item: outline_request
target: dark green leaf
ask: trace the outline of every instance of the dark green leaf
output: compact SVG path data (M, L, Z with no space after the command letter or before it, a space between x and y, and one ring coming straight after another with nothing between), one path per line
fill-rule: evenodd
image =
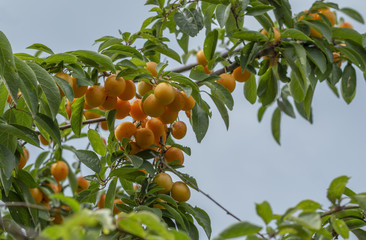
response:
M353 9L349 8L341 8L340 11L357 21L363 24L365 23L363 17L360 13Z
M100 54L96 52L88 50L78 50L76 51L72 51L71 53L82 59L84 61L86 60L87 62L91 61L95 63L97 67L100 68L105 71L110 70L113 72L115 72L116 71L114 65L112 61L108 56Z
M366 195L360 194L355 194L357 195L353 195L352 198L355 201L359 204L360 208L364 210L365 212L366 208Z
M362 46L362 35L356 31L352 29L348 28L332 28L332 37L335 39L346 40L348 39L353 41L357 43Z
M322 73L325 73L327 68L327 61L324 55L321 51L316 48L306 48L308 58L317 66Z
M27 49L32 49L45 52L45 53L54 54L54 52L48 47L43 44L39 43L35 43L35 44L30 45L32 46L27 47Z
M216 6L216 18L221 28L224 28L226 24L229 17L229 16L231 9L231 4L228 5L220 4Z
M162 45L157 46L155 49L156 51L169 57L175 60L180 63L182 63L181 60L180 56L177 52L172 49L167 47L167 46L162 44Z
M0 144L0 167L2 168L5 175L8 180L12 175L12 172L14 168L16 165L16 160L14 154L6 147Z
M210 95L211 98L215 104L219 111L221 116L224 121L227 130L229 127L229 117L228 112L226 108L224 103L219 99L216 97L212 95Z
M256 80L254 74L252 74L248 80L244 83L244 95L247 100L252 104L253 104L256 102L257 96L257 87Z
M45 61L48 64L58 64L62 62L68 64L72 64L77 63L77 58L74 56L70 54L66 53L57 53L59 54L54 54L46 58Z
M106 194L105 203L104 207L112 210L113 211L114 202L115 198L116 187L118 179L119 178L113 178L109 185L108 189Z
M231 36L231 37L236 38L243 40L252 41L266 41L269 39L266 36L259 32L255 31L251 31L247 30L249 31L244 31L234 32Z
M206 56L207 61L210 61L214 56L216 48L218 37L218 31L215 29L207 34L204 43L204 49L203 47L205 58Z
M188 9L184 9L183 11L179 11L175 13L174 18L174 20L176 24L180 29L183 32L187 34L192 37L196 36L197 35L199 30L197 25L196 20L192 12Z
M40 113L38 113L35 117L35 121L37 125L38 126L46 131L55 142L60 145L61 143L61 136L60 131L58 125L53 122L52 119L45 115Z
M257 5L259 6L251 7L247 7L246 10L247 11L246 15L253 16L261 15L269 11L274 9L274 7L266 5Z
M192 117L191 121L193 129L195 133L197 141L200 143L206 134L209 124L209 117L207 113L202 109L202 107L197 104L196 103L194 107L192 110Z
M124 179L135 182L136 178L140 176L145 176L145 175L140 169L132 168L120 168L113 170L110 174L110 176L116 176L119 178ZM143 169L143 166L142 167Z
M13 135L35 146L39 147L39 143L38 136L34 131L28 128L21 125L13 124L4 124L0 123L0 133L7 134L5 133Z
M281 33L281 38L288 38L304 40L309 41L313 41L312 39L307 36L307 35L300 31L296 29L292 28L293 29L287 29Z
M102 168L100 160L96 154L94 152L86 150L75 150L74 152L78 159L83 163L89 168L95 172L99 174Z
M139 157L135 155L127 155L127 159L128 158L130 159L132 163L135 168L140 168L144 162L143 158Z
M278 108L277 107L273 114L272 118L271 123L272 134L277 143L280 145L280 133L281 115L281 110Z
M349 104L353 99L355 95L356 91L356 74L355 69L351 66L353 65L348 64L345 68L342 76L341 89L342 95L345 101Z
M233 97L232 96L230 92L224 87L216 82L205 82L203 83L211 89L211 94L219 99L225 103L229 110L232 110L234 105Z
M32 218L27 208L21 207L8 207L10 214L13 220L22 226L25 226L30 227L31 225L31 220ZM18 194L13 191L10 191L8 196L7 197L2 189L2 195L3 199L2 199L5 203L10 202L23 202L23 199Z

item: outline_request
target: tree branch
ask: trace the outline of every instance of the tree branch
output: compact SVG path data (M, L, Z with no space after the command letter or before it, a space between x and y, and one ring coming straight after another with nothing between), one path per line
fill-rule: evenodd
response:
M82 124L83 125L91 124L96 123L102 122L107 120L106 119L105 117L101 117L99 118L91 119L83 121ZM70 128L71 126L71 124L67 124L59 127L60 130L64 130Z
M360 209L360 207L358 206L352 206L346 207L348 206L343 206L341 207L337 207L333 209L332 209L329 211L322 214L321 213L321 217L323 217L334 214L335 213L345 210L352 209Z

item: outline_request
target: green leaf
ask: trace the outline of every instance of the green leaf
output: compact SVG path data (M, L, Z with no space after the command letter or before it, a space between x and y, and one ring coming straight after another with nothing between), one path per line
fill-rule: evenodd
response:
M32 49L40 51L51 54L55 54L54 53L50 48L43 44L39 43L34 43L36 44L32 44L32 45L27 47L27 49Z
M187 230L187 228L184 222L182 215L177 210L170 206L166 204L166 205L163 206L166 208L166 209L173 217L176 222L179 223L184 230Z
M39 147L39 143L38 136L34 131L28 128L21 125L13 124L4 124L0 123L0 133L7 134L5 133L13 135L35 146Z
M261 103L265 106L271 104L275 99L277 95L278 89L278 84L276 79L271 68L270 68L261 76L260 77L258 85L257 93Z
M348 239L349 237L349 229L346 223L341 219L335 219L335 218L333 215L331 218L331 223L333 228L335 232L342 236L343 238Z
M267 108L266 106L261 106L258 110L258 116L257 114L258 122L262 122L261 121L265 112Z
M204 49L203 47L204 54L208 62L209 61L214 57L214 56L216 48L218 37L218 31L215 29L207 34L204 43Z
M198 143L200 143L206 134L208 129L209 123L209 117L208 115L202 108L199 104L195 104L194 108L192 110L192 116L191 123L197 139Z
M312 39L307 36L307 35L300 31L296 29L292 28L288 29L287 29L281 33L281 38L289 38L302 40L309 41L313 41Z
M31 220L32 218L27 208L23 207L8 207L11 216L14 221L22 226L25 226L30 227L31 225ZM4 192L3 190L1 191L2 195L2 199L5 203L10 202L23 202L23 199L18 194L13 191L9 191L9 195L7 196Z
M356 236L359 240L366 240L366 231L365 231L361 229L355 229L357 230L352 230L352 231Z
M56 64L56 65L62 62L66 64L73 64L77 63L77 58L73 55L66 53L57 53L59 54L54 54L46 58L45 61L48 64Z
M22 170L18 172L17 178L22 182L29 188L35 188L39 187L39 185L34 179L31 174L24 170Z
M253 104L256 102L257 96L257 87L256 80L254 74L252 74L248 80L244 83L244 95L247 100L252 104Z
M134 48L133 47L120 44L114 44L107 49L102 52L107 53L116 53L129 56L135 58L139 58L137 59L143 60L143 56L142 55L139 51Z
M224 121L227 130L229 127L229 117L228 112L226 108L224 103L221 100L216 97L212 95L210 95L211 98L215 104L220 113L221 116Z
M215 15L216 13L216 18L221 28L224 28L226 24L229 17L229 16L231 9L231 4L228 5L220 4L218 6L217 4Z
M71 124L71 128L73 132L74 132L76 136L80 136L82 125L83 114L84 104L84 97L80 97L82 98L79 98L72 104L71 109L72 107Z
M321 205L319 203L312 200L305 200L301 201L301 202L297 204L296 208L299 209L306 211L314 211L321 208Z
M35 117L35 121L40 128L44 129L57 144L61 145L61 136L60 131L58 125L53 122L52 119L45 115L40 113L38 113Z
M211 237L212 230L211 227L211 221L208 214L205 211L198 207L193 208L192 206L187 203L181 202L180 205L181 206L195 218L197 222L204 230L209 240Z
M2 168L5 175L8 180L12 175L12 172L16 165L16 160L14 154L6 147L0 144L0 167Z
M355 10L350 8L341 8L340 11L357 21L363 24L365 23L363 18L361 14Z
M257 215L261 217L265 223L267 225L268 225L270 221L274 218L273 215L273 213L270 204L266 201L265 201L260 204L256 204L256 209Z
M234 105L234 101L232 96L230 92L224 87L216 82L204 82L204 84L210 88L211 92L211 94L225 103L229 110L232 110Z
M50 74L44 69L38 65L34 63L27 63L34 72L40 85L40 86L46 97L48 105L50 109L52 116L51 116L54 120L58 112L61 101L60 93L58 88L54 80Z
M108 56L100 54L96 52L88 50L79 50L75 51L70 52L75 55L80 58L81 58L82 61L86 61L89 64L91 64L105 71L110 70L113 72L117 71L116 70L112 61Z
M286 98L282 98L282 101L278 99L277 100L277 104L281 111L285 113L289 116L293 118L295 118L296 117L294 111L293 107L289 100Z
M351 66L353 65L348 64L345 68L343 72L341 84L341 89L342 95L347 104L349 104L353 99L355 95L356 91L356 74L355 69Z
M307 20L309 21L302 20L301 22L305 23L306 24L310 27L311 27L316 31L322 34L327 40L329 43L332 39L332 30L329 25L323 22L324 21L316 20Z
M362 35L356 31L352 29L348 28L334 28L333 26L332 31L332 36L334 39L347 40L351 40L357 43L362 46Z
M312 48L308 47L309 48L306 48L307 55L310 60L317 66L322 73L325 73L327 69L327 62L326 58L322 52L316 48Z
M158 46L155 49L156 51L169 57L175 60L180 63L182 63L181 60L180 56L177 52L170 48L169 48L165 45L162 44Z
M214 238L214 240L228 239L233 238L250 235L257 233L262 229L261 227L245 221L237 223L235 223L228 227L219 234L219 236Z
M177 11L174 15L174 20L176 24L180 29L183 32L187 34L192 37L196 36L197 35L199 30L197 25L196 20L192 12L188 9L183 9L183 11Z
M277 107L273 114L272 118L271 123L272 134L277 143L280 145L280 133L281 115L281 110Z
M57 194L54 194L50 195L50 198L57 199L66 204L70 207L72 211L76 213L80 211L81 209L80 205L75 199L71 197L65 196L61 193Z
M144 162L143 158L139 157L135 155L126 155L126 157L130 160L131 160L132 163L135 168L140 168Z
M53 76L55 77L53 77L58 86L59 86L65 95L69 100L71 102L73 102L74 96L74 92L72 87L69 82L59 77Z
M320 230L322 224L320 214L315 212L307 212L300 214L298 218L293 219L298 223L307 228L311 230Z
M107 151L102 138L100 136L98 132L92 129L89 129L88 132L88 138L92 147L95 152L102 156L105 156Z
M341 199L341 197L345 189L347 182L348 184L349 177L345 176L342 176L335 178L331 183L328 189L327 194L327 198L334 204Z
M274 9L274 7L266 5L260 5L252 7L247 7L246 11L247 9L246 15L252 16L256 16L261 15L269 11Z
M353 195L351 198L359 204L360 208L364 210L365 212L366 208L366 195L360 194L355 194L357 195Z
M289 84L288 83L291 95L297 103L302 102L305 98L305 93L304 89L301 84L300 82L300 78L299 80L297 76L292 70L291 75L291 80Z
M78 159L89 168L95 172L96 173L100 173L100 172L102 168L100 160L96 154L92 151L86 150L75 150L74 152Z
M108 189L106 194L105 203L104 207L112 210L113 212L114 203L113 203L115 199L116 186L117 184L118 178L113 178L109 185Z
M8 92L5 85L2 83L0 83L0 116L2 116L4 112L5 106L7 102L6 102L8 94Z
M119 178L124 179L135 182L136 178L140 176L145 176L145 175L140 169L132 168L120 168L113 170L110 174L111 178L112 176L116 176Z
M251 31L247 30L248 31L241 31L232 33L231 37L236 38L243 40L252 41L268 41L268 39L266 36L259 32L255 31Z

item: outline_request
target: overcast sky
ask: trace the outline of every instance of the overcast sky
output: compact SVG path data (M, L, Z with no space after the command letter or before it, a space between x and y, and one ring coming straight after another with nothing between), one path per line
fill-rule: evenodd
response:
M324 83L318 85L313 102L314 125L310 124L298 115L294 120L282 114L281 133L281 146L277 145L271 136L270 123L273 107L266 113L261 124L257 122L257 111L260 104L250 105L243 96L243 85L239 83L233 94L235 102L234 110L230 114L230 128L228 132L213 105L213 115L207 135L201 144L197 144L192 130L189 127L188 136L179 143L192 147L192 156L186 158L184 171L195 177L200 187L242 219L262 224L255 212L255 204L267 199L276 213L282 213L289 207L296 205L300 200L311 199L321 202L326 209L329 205L326 199L326 190L331 180L340 175L352 176L349 186L357 192L366 190L365 160L366 116L365 112L366 94L365 80L358 71L357 90L356 97L350 105L335 96ZM148 11L149 7L143 6L144 1L124 0L106 0L102 2L94 0L69 0L59 1L39 0L35 1L21 0L1 0L0 5L2 11L0 18L0 30L4 32L11 42L14 52L26 52L25 48L34 43L43 43L58 52L80 49L96 49L92 47L94 40L105 35L118 35L118 30L136 32L145 18L150 15ZM211 217L214 236L235 220L198 193L192 191L192 197L189 203L205 209ZM342 7L353 7L366 16L366 4L359 0L335 1ZM291 1L294 13L310 8L311 2L296 0ZM202 36L190 43L191 48L202 48L204 38ZM366 27L348 19L361 32L365 32ZM246 27L253 28L252 21L247 20ZM172 44L176 46L173 39Z

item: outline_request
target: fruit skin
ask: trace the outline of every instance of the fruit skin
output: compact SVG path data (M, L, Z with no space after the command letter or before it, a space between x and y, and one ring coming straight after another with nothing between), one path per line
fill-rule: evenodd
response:
M174 183L171 189L171 197L175 200L179 202L185 202L189 200L191 195L190 190L186 184L180 181L178 181Z
M235 68L232 74L235 80L239 82L245 82L251 77L251 73L249 71L245 69L243 73L242 70L241 66L238 66L240 67Z
M348 28L353 29L353 25L350 23L346 21L347 22L344 22L338 25L339 28Z
M120 199L115 199L113 203L114 205L113 210L113 214L115 215L121 212L121 210L119 210L116 206L116 204L124 204L124 202Z
M182 121L176 121L172 126L172 130L171 132L172 136L176 139L181 139L185 136L187 131L187 127L185 123Z
M115 118L118 119L122 119L128 116L130 112L131 108L131 103L130 105L129 101L125 101L120 99L118 99L116 104L115 105L116 113Z
M164 187L164 189L157 191L157 193L162 194L168 193L171 189L173 185L173 183L172 179L170 175L166 173L159 173L154 177L153 182L157 184L160 187Z
M161 116L164 112L165 111L165 107L161 104L158 101L154 94L151 94L143 101L142 106L143 112L149 116L153 117L157 117Z
M40 142L44 145L47 146L51 143L45 138L41 135L39 135Z
M109 95L107 95L105 100L103 104L99 106L100 109L105 111L106 110L110 110L114 109L117 102L117 97L107 96Z
M88 106L92 108L97 107L103 104L106 98L106 94L104 88L98 85L94 85L90 87L89 87L86 92L85 95L85 102Z
M55 76L65 80L66 81L72 86L73 83L72 76L70 76L70 75L63 72L58 72L60 73L55 74ZM57 83L57 87L58 86L61 97L65 96L64 92L62 90Z
M29 151L25 148L23 148L23 155L21 152L20 157L20 161L18 165L18 170L24 169L23 168L26 164L29 158Z
M137 131L136 127L133 123L129 122L125 121L127 122L123 122L118 125L115 130L115 136L120 142L124 137L127 138L131 138L134 134L135 136L136 131Z
M300 22L304 17L305 16L307 16L309 20L321 20L321 18L318 13L307 13L307 11L303 11L307 14L301 16L299 19ZM315 28L310 27L310 36L312 37L316 37L321 38L322 36L323 35L314 29Z
M143 96L148 92L152 90L153 89L153 85L148 83L144 81L139 81L141 82L138 82L137 86L137 90L140 95Z
M335 14L328 8L323 8L325 9L320 9L317 11L321 14L322 14L327 17L329 21L331 24L331 26L334 26L335 25L337 20Z
M169 110L178 112L182 110L184 108L185 104L185 98L183 94L179 91L176 91L174 101L171 103L167 105L167 107Z
M200 65L205 66L209 63L208 62L204 54L204 51L203 50L199 50L196 55L197 63Z
M159 118L164 124L170 124L174 122L177 118L178 116L178 112L172 111L168 109L170 108L166 108L165 111Z
M123 93L123 92L125 89L126 85L125 81L122 77L116 78L116 76L117 75L113 74L107 78L104 85L105 90L107 95L110 96L116 97Z
M136 99L132 101L131 100L131 105L130 114L133 119L137 121L142 121L147 118L147 113L146 115L143 111L142 104L142 100L140 99Z
M102 121L104 122L100 122L100 126L103 130L108 131L108 126L107 121Z
M271 28L273 29L273 37L275 42L279 42L281 39L281 34L279 30L275 27ZM266 30L264 29L260 32L263 34L268 37L268 34Z
M106 194L102 194L100 197L99 202L98 201L97 205L99 209L103 209L104 208L105 202Z
M78 186L77 193L78 191L78 193L87 189L88 189L88 188L90 184L90 182L82 177L83 176L81 176L77 178Z
M90 111L84 111L84 113L83 113L86 119L86 120L100 118L98 117L102 116L97 113Z
M180 161L175 164L182 165L184 162L184 156L182 150L179 149L175 147L170 147L165 153L164 155L165 159L166 162L168 163L172 162L176 160L178 160Z
M155 143L155 139L154 134L150 129L146 128L140 128L142 129L138 129L135 134L135 139L138 146L143 149L149 148L151 145Z
M217 83L221 84L223 86L231 92L233 92L235 88L236 84L234 77L230 74L226 73L224 73L219 75L221 78L217 80Z
M133 81L131 80L125 80L126 85L125 88L125 90L117 97L119 98L126 101L131 99L135 97L136 93L136 87Z
M42 203L41 202L43 198L43 194L42 191L38 188L32 188L28 190L30 191L30 192L36 204Z
M157 64L156 62L147 62L145 68L146 69L155 77L157 77L157 73L158 74L156 70Z
M174 89L169 83L163 82L161 83L159 83L154 90L154 94L159 103L163 105L167 105L173 102L175 98L176 94Z
M51 172L52 176L57 180L55 181L62 181L66 179L68 175L68 170L69 172L68 166L65 162L61 161L59 161L57 162L52 164L51 167Z
M192 110L194 106L196 103L195 99L194 99L191 94L188 98L186 94L186 93L182 91L183 92L181 92L184 97L185 101L185 104L182 110L187 111L188 111Z
M160 119L156 118L152 118L148 120L146 124L146 128L150 129L153 133L154 134L155 142L156 143L158 144L160 141L161 136L163 138L163 142L165 142L166 137L166 133L165 131L163 122Z

